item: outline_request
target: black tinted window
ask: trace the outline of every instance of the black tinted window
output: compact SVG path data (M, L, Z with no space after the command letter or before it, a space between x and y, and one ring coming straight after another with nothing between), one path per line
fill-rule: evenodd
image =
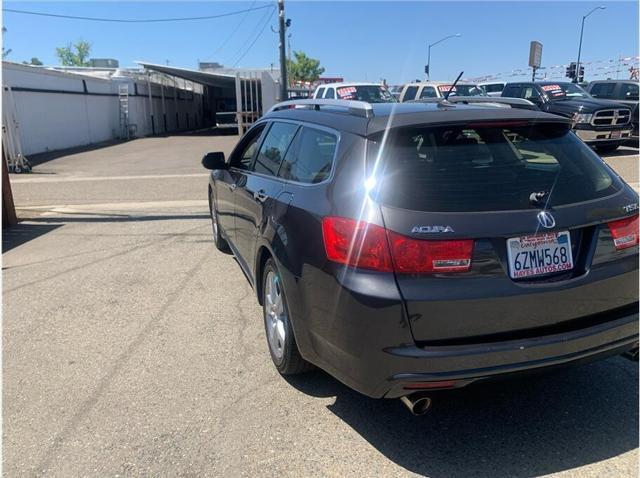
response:
M260 138L265 126L264 124L256 126L250 130L239 145L238 150L234 152L231 158L231 166L239 169L248 170L251 166L252 161L259 143Z
M531 126L521 122L509 126L464 125L429 128L402 128L389 134L386 145L379 155L384 161L376 167L380 174L380 200L384 203L399 208L438 212L493 211L527 209L531 207L529 199L532 192L548 192L550 206L570 204L607 196L618 190L620 186L594 152L571 133L569 125L547 124ZM376 144L372 149L372 161L378 156L380 145Z
M436 98L437 94L435 88L429 86L425 86L427 87L424 87L420 95L420 98Z
M272 125L266 135L259 152L254 165L254 171L264 174L277 175L278 170L283 159L296 132L298 126L294 124L275 122Z
M337 143L336 135L320 130L302 126L286 156L279 175L290 180L306 183L318 183L328 178L331 171Z
M328 88L325 94L324 98L327 99L335 99L335 93L333 88Z
M499 84L489 84L484 86L484 90L488 93L497 93L502 91L504 87L503 85L498 83Z
M639 88L638 84L625 83L621 85L620 96L618 99L625 100L639 100Z
M591 95L597 98L601 98L610 99L614 98L615 83L595 83L590 90Z
M417 86L409 86L411 87L407 87L403 100L404 101L414 100L416 96L418 88Z
M325 91L325 90L324 86L323 88L319 88L316 93L315 98L319 98L319 99L323 98L323 95Z
M502 96L505 97L519 97L520 87L516 85L508 85L503 89Z

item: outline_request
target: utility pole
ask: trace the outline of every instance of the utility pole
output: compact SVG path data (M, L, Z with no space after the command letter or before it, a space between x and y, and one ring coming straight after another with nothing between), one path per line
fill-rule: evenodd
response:
M279 43L280 65L281 96L280 100L285 102L288 98L288 84L287 75L286 54L285 33L286 27L285 23L286 23L284 7L284 0L278 0L279 31Z

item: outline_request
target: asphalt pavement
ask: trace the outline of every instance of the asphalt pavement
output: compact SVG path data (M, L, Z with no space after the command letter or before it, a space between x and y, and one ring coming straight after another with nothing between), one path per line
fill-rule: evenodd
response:
M101 148L41 158L32 175L11 175L14 194L23 222L3 234L3 473L8 476L336 476L527 477L531 476L638 477L638 365L619 357L522 379L479 385L455 392L435 394L433 410L427 416L414 418L398 400L374 400L358 395L322 371L283 380L271 364L263 330L261 310L234 257L217 252L212 242L206 199L207 176L198 163L205 151L230 151L237 138L198 135L147 138ZM638 188L638 150L625 149L604 159Z

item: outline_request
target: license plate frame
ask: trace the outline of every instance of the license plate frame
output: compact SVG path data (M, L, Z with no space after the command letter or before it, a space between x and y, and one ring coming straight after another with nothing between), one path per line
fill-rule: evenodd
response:
M554 232L542 233L507 238L507 245L508 266L509 276L513 279L519 279L537 277L560 272L573 270L574 265L571 244L571 237L568 230Z

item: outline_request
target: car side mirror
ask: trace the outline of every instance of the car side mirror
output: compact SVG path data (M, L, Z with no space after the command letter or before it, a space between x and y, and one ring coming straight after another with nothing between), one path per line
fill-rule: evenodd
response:
M225 160L225 156L223 152L209 152L203 156L202 160L202 164L204 168L211 170L219 170L228 169L228 165Z

